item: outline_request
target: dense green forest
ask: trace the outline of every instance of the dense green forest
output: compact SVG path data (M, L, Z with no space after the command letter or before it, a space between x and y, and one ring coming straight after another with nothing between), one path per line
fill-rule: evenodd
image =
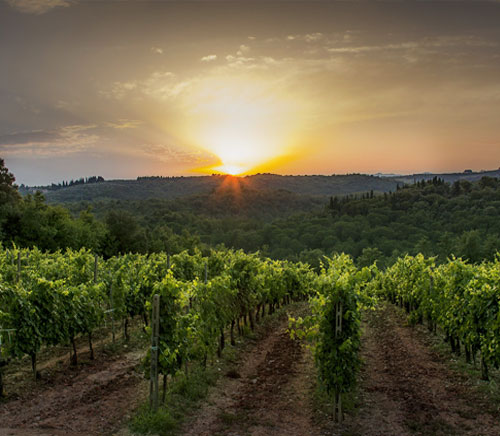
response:
M219 245L251 251L260 251L263 255L279 259L301 260L317 265L321 256L339 252L351 254L361 266L377 260L381 267L391 264L398 256L420 252L427 256L437 256L440 263L453 254L475 262L485 258L492 259L500 247L500 182L497 178L485 177L476 182L457 180L451 184L437 177L398 188L393 192L357 194L333 197L305 195L283 190L258 190L237 181L207 193L188 195L175 199L117 200L82 201L57 205L47 204L42 193L20 196L14 184L14 178L1 162L0 237L4 245L15 244L22 247L37 246L42 249L53 250L64 247L78 248L85 246L106 256L132 251L141 253L165 251L177 253L185 249L193 250L197 247L203 251Z

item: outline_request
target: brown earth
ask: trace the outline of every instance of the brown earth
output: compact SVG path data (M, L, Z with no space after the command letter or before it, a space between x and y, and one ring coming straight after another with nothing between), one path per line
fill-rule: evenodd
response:
M404 319L395 307L388 305L383 305L380 310L368 316L368 321L365 326L362 354L365 364L360 379L361 406L358 414L347 423L344 430L350 435L377 436L435 435L500 436L500 414L491 403L472 386L471 379L450 369L449 362L427 345L425 335L419 330L406 325Z
M101 354L96 361L88 361L73 369L66 364L60 369L44 373L44 377L28 390L18 394L17 398L0 405L0 436L15 435L37 436L60 435L76 436L108 434L122 425L127 416L145 397L145 382L137 367L143 354L136 351L109 355Z
M266 335L240 357L241 362L237 367L237 371L231 369L211 393L205 404L194 417L186 422L181 434L185 436L237 436L271 436L320 435L320 431L313 423L313 411L310 399L314 380L312 364L309 354L298 342L291 340L287 328L287 323L285 319L276 327L268 330Z

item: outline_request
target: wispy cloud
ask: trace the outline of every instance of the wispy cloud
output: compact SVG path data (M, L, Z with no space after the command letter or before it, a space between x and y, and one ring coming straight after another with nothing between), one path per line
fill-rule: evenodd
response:
M304 41L309 43L318 41L323 39L324 38L324 34L320 32L313 32L315 33L302 34L288 35L285 40L292 41Z
M24 155L28 154L41 156L58 155L68 154L83 151L94 145L100 138L98 134L93 130L99 127L95 124L87 125L70 125L52 130L37 130L0 135L0 151L5 155Z
M250 51L250 47L244 44L240 45L238 52L237 50L237 55L242 56L243 56L243 54L248 52Z
M56 101L53 105L56 109L64 111L72 111L79 107L80 105L79 101L73 100L75 101L61 100L61 99Z
M394 43L379 45L347 46L343 46L327 47L327 51L331 53L349 53L356 54L366 52L405 50L429 49L440 50L438 49L457 47L495 47L499 46L496 42L488 41L472 35L467 36L443 36L431 38L424 38L419 40Z
M213 61L217 59L217 55L213 54L205 56L204 55L201 59L202 62L209 62Z
M119 100L129 93L137 88L138 84L136 81L129 81L127 82L114 82L110 88L111 89L101 91L102 94L110 98L114 98Z
M190 149L186 147L182 147L165 143L146 143L141 145L140 145L135 149L135 153L154 158L164 162L168 162L171 163L173 161L178 164L193 166L214 162L214 155L200 149Z
M105 126L111 128L120 130L125 129L131 129L138 128L141 124L142 126L143 122L139 120L120 119L116 122L109 122L105 123Z
M235 55L227 55L225 59L228 63L228 66L232 68L238 67L255 68L258 66L254 63L255 59L255 58L251 57L247 57L240 55L233 56Z
M191 86L192 81L179 79L174 73L167 71L157 71L152 73L149 77L139 80L135 80L124 82L114 82L108 90L101 91L101 94L107 97L120 100L133 93L137 93L141 96L147 96L155 99L164 100L174 99Z
M5 0L10 6L23 13L36 14L40 15L45 13L56 7L69 7L72 2L68 0Z
M151 47L151 51L156 54L161 54L159 55L163 54L163 49L159 47Z

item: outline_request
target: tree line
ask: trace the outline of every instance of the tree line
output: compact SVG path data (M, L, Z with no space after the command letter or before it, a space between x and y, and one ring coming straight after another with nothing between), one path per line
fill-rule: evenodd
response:
M114 200L93 202L76 202L65 206L47 204L41 192L21 197L15 184L15 179L0 159L0 239L5 246L14 243L20 247L36 246L43 250L86 247L106 257L128 252L147 253L167 251L173 254L186 250L207 252L211 248L221 246L253 252L259 251L265 257L307 262L317 267L323 256L343 252L351 255L360 266L368 265L375 261L382 267L392 265L399 256L422 253L426 256L437 256L438 262L443 263L451 254L475 262L493 258L500 247L500 182L497 178L484 177L476 183L462 180L449 184L438 178L398 187L393 193L369 192L346 196L319 197L303 196L283 191L257 191L246 189L236 192L228 190L183 197L175 200L156 199L127 201Z

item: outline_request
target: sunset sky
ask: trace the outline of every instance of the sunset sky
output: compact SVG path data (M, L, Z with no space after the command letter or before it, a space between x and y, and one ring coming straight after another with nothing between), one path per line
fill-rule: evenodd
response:
M494 169L500 167L500 2L496 1L289 1L257 1L37 0L0 0L0 155L21 184L43 184L93 175L115 178L133 178L143 175L196 175L218 171L234 173L265 172L288 174L376 173L381 172L410 173Z

